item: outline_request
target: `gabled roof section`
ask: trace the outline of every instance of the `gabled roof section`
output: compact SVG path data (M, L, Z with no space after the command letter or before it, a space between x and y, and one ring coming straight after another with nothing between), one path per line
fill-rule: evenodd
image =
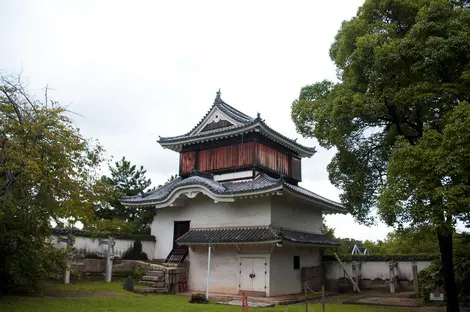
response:
M209 110L205 115L191 131L186 134L186 136L193 136L198 134L202 132L209 131L215 129L221 129L233 126L241 126L249 124L253 122L255 119L243 113L226 103L221 99L221 94L220 90L216 93L216 97L213 104Z
M306 147L283 135L267 125L258 112L257 118L253 118L243 113L226 103L221 98L219 89L213 104L209 110L194 128L186 134L172 137L161 137L156 141L163 147L178 152L182 151L182 146L187 145L196 144L207 141L218 140L241 135L252 132L258 132L277 143L294 151L301 157L310 157L314 155L316 151L314 147Z
M191 176L184 179L180 177L151 192L142 195L122 197L120 202L126 206L152 206L161 208L171 206L179 196L185 195L190 198L194 197L197 193L201 193L219 202L232 202L237 198L241 198L253 196L258 196L266 194L274 194L279 191L312 203L326 213L346 213L345 207L341 204L323 197L304 188L290 184L282 178L275 179L264 173L260 173L257 177L251 180L220 182L201 176Z

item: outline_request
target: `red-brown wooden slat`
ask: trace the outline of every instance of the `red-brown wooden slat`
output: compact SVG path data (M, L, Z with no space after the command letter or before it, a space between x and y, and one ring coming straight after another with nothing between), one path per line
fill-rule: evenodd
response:
M180 159L181 163L180 165L182 173L189 173L195 165L197 170L208 172L222 170L235 170L239 168L254 164L256 159L262 167L264 167L287 176L300 176L300 161L290 160L290 156L282 152L278 151L259 142L253 141L218 147L198 151L198 156L196 161L195 152L182 152Z

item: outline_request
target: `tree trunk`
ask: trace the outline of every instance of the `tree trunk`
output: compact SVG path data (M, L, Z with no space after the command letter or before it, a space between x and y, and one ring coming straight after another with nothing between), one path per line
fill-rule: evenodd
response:
M440 249L442 267L442 274L447 301L447 312L460 312L457 290L456 285L455 276L453 264L453 250L452 233L442 233L438 232L439 249Z

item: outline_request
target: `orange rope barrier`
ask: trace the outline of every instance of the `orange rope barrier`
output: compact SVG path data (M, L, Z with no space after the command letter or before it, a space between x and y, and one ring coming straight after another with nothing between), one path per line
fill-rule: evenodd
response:
M246 295L245 292L242 292L242 312L248 312L248 300Z

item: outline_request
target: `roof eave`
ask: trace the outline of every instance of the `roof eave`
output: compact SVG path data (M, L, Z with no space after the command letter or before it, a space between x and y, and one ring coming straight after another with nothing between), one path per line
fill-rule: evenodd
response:
M304 200L315 203L320 205L323 212L330 213L336 213L347 214L347 211L345 207L339 204L330 203L324 200L305 195L298 192L289 188L283 188L283 191L285 191L293 196L301 198Z
M284 242L285 240L288 244L301 245L312 247L328 248L341 246L340 245L339 243L331 244L333 243L327 243L309 242L301 242L290 240L284 238Z
M246 245L269 244L273 244L281 242L281 238L276 240L262 241L255 241L235 242L200 242L196 243L188 242L175 242L179 245L195 246L220 245Z
M313 156L316 152L315 147L307 147L292 141L292 140L284 137L273 130L262 122L261 121L257 121L230 131L211 134L210 135L172 140L172 137L161 138L157 141L162 147L176 151L181 151L181 146L186 145L195 144L201 142L218 140L239 135L250 132L262 132L263 135L297 152L299 156L309 158Z

